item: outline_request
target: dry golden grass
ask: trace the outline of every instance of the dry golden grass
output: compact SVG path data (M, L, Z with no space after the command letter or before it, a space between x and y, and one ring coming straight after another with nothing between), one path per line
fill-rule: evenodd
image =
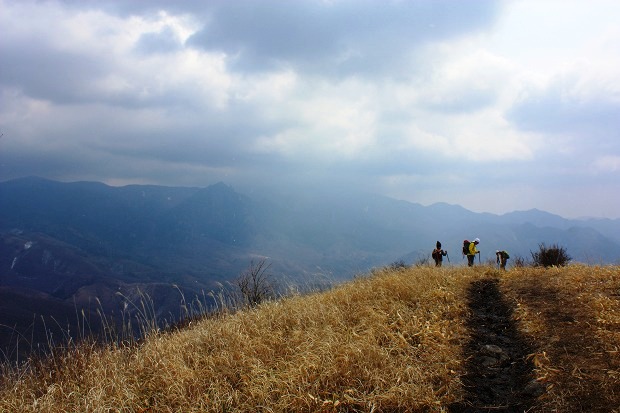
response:
M620 268L616 266L601 267L597 266L572 265L564 268L541 269L537 268L525 268L508 272L503 280L504 291L508 297L516 303L516 314L522 330L533 341L536 352L532 355L539 380L547 384L547 394L541 398L538 411L561 412L620 412Z
M501 273L489 267L459 268L412 268L395 271L379 271L324 293L289 298L215 319L206 319L169 334L152 334L140 347L99 349L84 345L31 368L6 370L0 388L0 412L230 412L405 411L444 412L465 397L460 378L464 373L463 347L469 338L465 323L468 313L466 293L471 281L491 277L500 278L502 290L518 306L515 313L526 336L534 342L537 376L551 388L539 402L541 411L569 411L575 395L580 397L591 388L583 382L596 379L596 385L614 396L603 401L618 401L618 349L620 345L619 269L615 267L588 267L572 266L562 269L520 269ZM582 350L568 357L561 353L575 331L563 327L556 330L543 311L554 308L571 309L580 329L591 328L592 334L578 343L593 346L588 360ZM543 300L533 294L536 289L555 292ZM588 368L592 356L596 358L595 368Z

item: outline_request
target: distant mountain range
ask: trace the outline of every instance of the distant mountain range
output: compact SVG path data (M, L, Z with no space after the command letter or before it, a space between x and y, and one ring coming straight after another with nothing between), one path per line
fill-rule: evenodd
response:
M513 257L529 258L540 242L564 246L574 260L595 264L620 263L620 220L598 219L570 220L538 210L515 212L502 215L471 212L459 206L441 203L425 206L375 195L301 190L297 193L280 194L261 192L250 196L238 193L222 182L205 188L190 188L136 185L114 187L92 182L64 183L30 177L0 183L0 349L8 348L16 336L30 334L34 341L45 338L32 333L41 316L52 316L59 335L81 327L75 321L77 313L83 310L92 320L90 328L97 329L97 311L119 318L125 301L147 293L160 317L179 315L181 292L187 297L202 296L232 280L252 263L266 258L274 277L302 285L345 280L376 267L400 261L411 264L428 259L436 241L440 240L449 253L450 264L463 265L460 249L463 238L479 237L483 260L494 259L495 249L507 249Z

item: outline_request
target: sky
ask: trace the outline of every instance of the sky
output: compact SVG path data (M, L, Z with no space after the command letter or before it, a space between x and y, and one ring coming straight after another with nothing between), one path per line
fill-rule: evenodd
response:
M569 218L588 217L620 218L620 4L615 0L525 0L503 1L471 0L246 0L172 1L154 0L64 1L0 0L0 181L26 176L39 176L62 181L99 181L112 185L145 184L204 187L221 181L242 192L278 188L282 191L318 187L371 192L426 205L442 201L478 212L502 213L537 208Z

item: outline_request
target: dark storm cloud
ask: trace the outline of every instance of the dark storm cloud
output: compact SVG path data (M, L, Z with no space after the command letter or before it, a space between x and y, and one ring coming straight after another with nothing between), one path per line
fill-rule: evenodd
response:
M584 8L578 1L562 2L560 16L557 4L531 1L392 0L233 0L229 1L99 0L0 1L0 102L0 180L31 174L64 180L97 180L115 184L132 183L201 186L223 180L239 188L284 183L294 187L333 185L343 188L362 187L426 203L445 201L485 210L512 210L515 205L536 206L537 199L549 198L550 190L569 192L592 181L605 184L604 191L616 194L620 161L617 85L617 24L596 6L586 8L599 18L596 25L579 20ZM588 45L600 42L602 48L581 49L585 65L575 64L574 42L583 38ZM559 33L537 49L548 25ZM566 12L581 22L563 33ZM551 82L574 66L574 78ZM611 200L604 205L607 211L617 210ZM557 210L572 209L562 200ZM536 24L528 26L532 16L539 16Z
M171 1L169 0L108 0L104 1L98 0L59 0L59 2L73 9L86 11L95 9L102 10L112 15L123 17L154 14L162 10L166 10L175 13L184 13L199 14L207 8L210 1L180 0ZM223 2L225 0L215 0Z
M243 148L252 141L252 137L240 130L236 133L231 129L222 128L218 130L215 126L207 131L198 126L184 129L180 125L177 130L167 128L161 132L124 134L115 139L111 138L90 144L93 149L99 152L107 153L114 156L163 162L208 165L214 167L230 167L242 165L246 162L257 162L264 157Z
M47 45L41 43L42 39L26 39L21 43L12 44L8 41L1 41L0 50L3 60L10 63L3 65L0 75L0 84L4 86L15 87L34 98L53 101L60 103L71 103L92 101L97 99L97 95L93 93L92 80L106 72L106 62L92 56L70 52L50 49Z
M7 40L0 42L0 53L6 61L11 63L5 65L0 73L0 85L18 89L31 98L53 102L57 104L82 104L105 103L126 106L142 105L146 103L145 99L137 95L134 90L116 91L102 87L100 82L107 76L113 75L116 69L115 63L106 56L98 56L95 52L89 53L75 51L63 50L49 43L47 39L40 37L27 37L13 43ZM158 103L151 98L151 103Z
M346 58L370 65L373 59L406 52L413 46L433 39L438 40L481 29L493 24L505 1L481 0L466 2L455 0L415 0L409 1L341 0L327 1L305 0L288 1L272 0L199 1L179 0L173 2L168 0L111 0L103 2L95 0L61 0L65 4L82 10L102 9L109 13L121 16L152 14L163 11L179 14L189 14L204 22L204 28L190 39L190 44L210 50L219 50L234 55L239 54L245 68L267 67L285 62L296 64L313 64L316 57L329 57L327 65L338 61L346 67Z
M507 117L519 128L523 130L571 136L581 139L588 139L583 143L609 146L607 149L620 149L620 142L616 139L608 139L612 137L617 137L620 129L620 101L611 93L592 93L585 95L580 91L575 82L560 82L556 82L541 90L532 90L525 93L507 113Z
M413 48L431 40L440 40L491 25L499 8L499 2L489 1L464 2L450 1L413 1L409 2L345 1L326 2L306 1L287 2L285 6L279 1L259 1L246 0L231 2L213 2L208 9L208 19L203 29L188 40L188 44L208 50L222 51L237 58L237 68L250 71L267 69L290 64L300 71L352 74L368 72L391 71L401 66L400 61L408 59Z

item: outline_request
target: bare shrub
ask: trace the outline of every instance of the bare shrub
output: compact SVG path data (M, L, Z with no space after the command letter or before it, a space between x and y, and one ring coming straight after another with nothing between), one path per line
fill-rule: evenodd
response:
M267 271L271 264L266 264L266 261L263 259L256 264L252 261L249 268L244 271L236 280L236 284L242 295L245 304L253 307L258 305L261 303L274 297L274 287L272 283L271 275Z
M527 266L527 262L525 258L519 255L513 258L513 265L518 268L522 268L526 266Z
M420 254L415 262L415 267L423 267L430 266L431 264L431 257L428 255L424 255Z
M387 268L391 270L398 270L407 268L407 266L405 262L401 259L394 262L389 265L388 266Z
M545 267L558 266L566 266L572 259L567 253L565 248L554 244L548 247L544 243L540 243L538 251L532 252L531 250L531 254L534 266L541 266Z

